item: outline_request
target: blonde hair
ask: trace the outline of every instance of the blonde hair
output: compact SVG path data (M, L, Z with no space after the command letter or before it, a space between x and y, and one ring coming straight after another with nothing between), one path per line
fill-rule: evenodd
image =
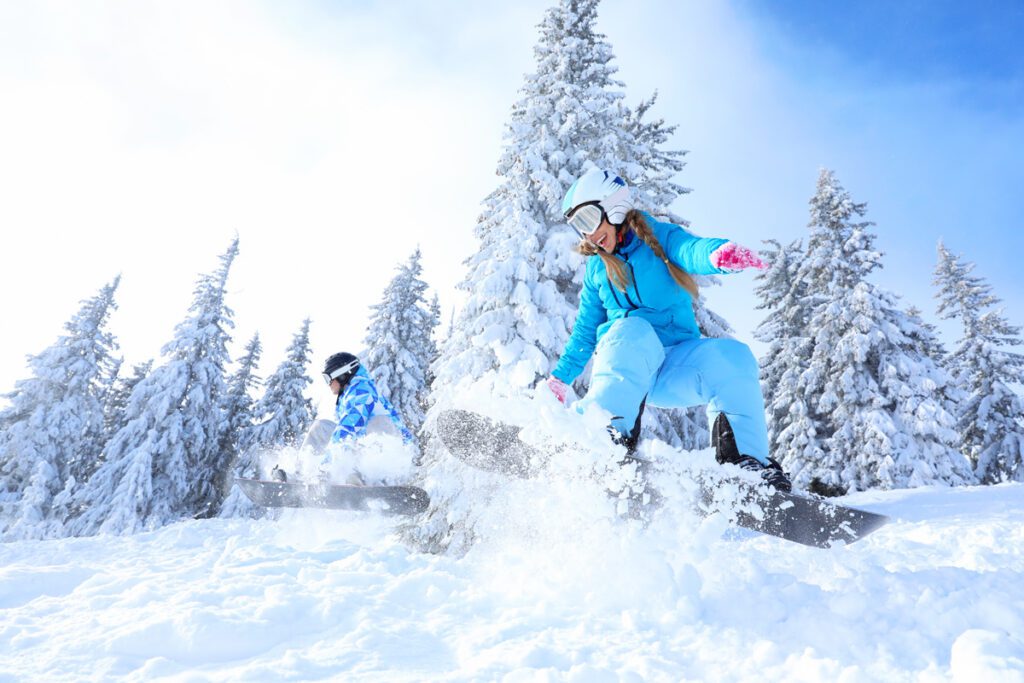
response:
M627 214L623 225L625 229L632 230L654 253L666 266L676 284L684 289L696 300L698 296L698 287L692 276L670 260L640 211L632 208ZM630 277L625 268L621 259L604 251L586 240L582 240L576 249L586 257L598 255L604 263L609 279L616 288L624 292L630 281Z

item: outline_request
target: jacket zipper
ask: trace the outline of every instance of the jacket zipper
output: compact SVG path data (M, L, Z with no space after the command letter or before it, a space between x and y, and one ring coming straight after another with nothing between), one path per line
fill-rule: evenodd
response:
M609 287L614 299L616 303L619 307L623 307L623 305L619 299L618 294L616 288L613 282L609 281Z
M630 279L633 284L634 291L640 304L642 305L642 300L640 297L636 282L635 273L632 266L629 262L627 255L623 254L621 256L624 262L629 268ZM629 307L626 312L624 317L628 317L630 313L638 309L638 305L633 303L632 299L629 297L628 290L622 291ZM617 289L613 283L609 282L610 288L617 306L624 307L618 296Z
M637 304L633 304L628 295L628 292L625 292L627 300L634 309L639 308L642 304L642 299L639 294L637 282L634 269L629 261L628 255L624 254L622 256L624 262L629 269L630 276L630 280L633 284L633 288L637 298Z

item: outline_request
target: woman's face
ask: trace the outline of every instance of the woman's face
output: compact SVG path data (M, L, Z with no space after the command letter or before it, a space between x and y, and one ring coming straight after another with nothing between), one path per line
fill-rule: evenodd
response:
M587 236L587 240L607 253L612 253L616 246L616 231L614 226L605 218L597 229L592 233Z

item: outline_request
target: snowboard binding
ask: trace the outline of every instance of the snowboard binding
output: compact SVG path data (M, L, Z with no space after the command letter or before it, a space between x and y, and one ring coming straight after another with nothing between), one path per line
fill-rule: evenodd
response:
M735 435L725 413L719 413L713 425L711 439L712 445L716 451L716 461L720 464L734 464L744 470L758 473L763 480L778 491L788 493L792 491L792 483L778 461L769 457L769 464L765 465L752 456L740 454L735 439Z

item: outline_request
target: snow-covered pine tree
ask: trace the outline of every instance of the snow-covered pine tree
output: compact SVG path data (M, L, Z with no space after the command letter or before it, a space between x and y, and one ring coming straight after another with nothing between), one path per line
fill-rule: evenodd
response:
M429 305L429 311L432 320L431 324L435 334L429 339L429 352L430 362L427 368L425 384L426 391L422 394L421 411L425 416L431 405L431 396L435 379L434 367L436 367L440 352L438 331L441 323L441 305L436 291Z
M176 327L173 339L161 350L166 362L136 384L125 410L125 424L111 439L104 450L104 462L75 497L82 514L71 523L76 535L100 532L122 534L158 527L182 518L208 515L219 506L222 492L217 489L217 474L230 454L221 453L224 424L225 371L229 361L227 348L233 313L225 304L226 280L239 248L237 237L221 257L219 269L198 279L188 316Z
M881 254L874 249L875 236L869 231L870 222L858 220L866 214L866 205L855 203L830 170L822 170L811 206L811 232L806 253L797 270L797 287L803 288L809 312L806 336L814 340L808 362L789 391L809 399L802 409L799 403L777 439L784 450L778 453L798 487L819 487L827 491L914 486L937 483L962 484L970 478L952 444L951 418L932 393L943 377L931 359L921 354L917 342L924 332L898 307L897 297L868 283L867 276L881 266Z
M769 437L769 451L773 454L783 453L786 449L779 445L779 436L795 419L798 423L802 416L807 414L806 397L793 391L796 379L806 366L813 345L808 337L809 312L805 292L796 274L803 257L801 241L797 240L784 247L778 241L766 240L767 248L760 252L770 267L755 277L762 283L755 289L760 299L758 308L769 312L754 332L755 338L769 345L766 354L759 360L762 389L765 397Z
M247 445L254 419L255 400L251 394L262 382L257 374L259 362L262 354L262 344L257 331L246 345L243 354L237 363L237 368L227 381L227 389L225 397L225 423L227 427L223 435L221 451L235 453Z
M255 425L255 402L252 391L262 383L256 373L262 353L262 344L256 332L247 345L236 370L229 380L226 407L226 423L228 427L225 433L222 451L233 453L233 459L223 474L222 488L228 492L219 512L220 517L259 517L264 509L253 505L232 482L234 477L256 477L259 473L251 444L253 440Z
M665 218L678 225L685 227L689 226L689 221L671 212L669 208L676 199L689 193L690 189L676 183L673 179L685 166L684 158L686 151L665 149L677 127L667 125L663 119L647 120L647 116L657 99L657 92L650 99L643 101L634 110L619 102L625 129L623 148L617 161L623 165L621 172L633 185L633 195L637 208Z
M928 357L931 361L945 372L946 378L942 385L936 387L936 398L941 401L945 410L951 415L955 417L959 414L959 408L967 395L958 385L954 376L950 374L947 365L948 352L939 337L939 332L935 326L925 321L921 310L914 305L907 308L907 316L916 324L908 336L920 354ZM959 433L957 439L957 448L959 448Z
M119 400L119 388L123 380L122 373L124 362L124 357L113 358L107 373L100 381L100 386L98 394L99 399L104 408L104 443L111 433L109 428L107 407Z
M67 331L52 346L27 361L34 376L17 382L14 391L5 396L11 404L0 414L4 429L0 436L0 531L4 539L54 538L65 534L65 523L70 513L70 494L84 479L103 446L104 430L103 393L117 363L112 354L117 348L113 335L105 329L109 316L116 307L114 296L120 281L118 276L95 296L82 302L82 307L63 328Z
M133 367L128 377L123 372L123 365L119 365L119 370L113 383L105 394L104 407L104 444L125 424L126 410L130 396L136 385L152 372L153 360L151 359Z
M769 369L775 382L772 395L766 397L772 452L790 473L795 485L821 493L838 494L846 491L836 464L827 458L825 442L833 432L827 410L823 412L819 402L825 379L819 366L810 366L816 350L814 331L809 324L814 311L851 285L845 281L834 284L830 281L834 260L846 258L840 251L844 236L853 231L864 232L870 223L851 223L853 216L862 217L866 211L866 205L853 203L847 194L839 189L831 172L823 170L819 177L817 194L811 200L811 234L806 252L794 254L798 263L786 267L792 282L786 295L775 303L786 322L776 333L790 337L777 337L783 356L781 369L769 358ZM763 341L776 331L766 325L759 338Z
M634 113L621 105L623 84L614 78L611 47L595 27L599 0L562 0L545 13L535 50L536 71L526 77L519 102L514 103L498 168L501 185L487 197L475 233L481 245L467 261L467 274L458 287L469 295L457 315L454 332L445 342L437 373L438 388L446 392L461 381L474 382L483 378L514 392L530 387L548 375L566 340L574 318L582 269L580 257L573 249L576 239L560 214L560 203L567 187L592 164L615 169L638 187L650 176L650 189L640 190L642 205L665 201L667 191L675 187L663 177L682 168L681 152L662 152L652 146L665 140L671 131L660 122L642 122L651 102L646 102ZM665 165L648 168L647 164L657 162Z
M252 395L253 390L260 385L261 380L257 374L259 361L262 353L262 345L257 332L246 345L243 356L238 360L237 368L228 380L225 398L225 412L224 423L226 427L222 436L221 452L232 456L224 459L224 468L219 474L220 481L218 486L221 491L230 489L230 479L233 475L232 470L251 441L254 424L255 401Z
M904 472L911 487L939 482L954 484L971 484L976 482L969 460L959 451L960 441L956 422L957 409L963 394L944 366L944 350L934 327L922 319L919 309L913 306L906 310L902 328L903 335L899 343L909 357L921 359L916 371L922 381L893 388L900 393L895 407L900 424L905 425L921 450L920 457L903 460Z
M912 305L907 308L906 314L915 321L919 328L920 338L916 339L917 345L921 352L926 355L939 365L944 365L948 352L940 339L937 327L923 320L923 312L916 306Z
M422 279L421 253L418 246L407 262L399 265L396 274L385 289L380 303L374 305L364 341L366 351L361 357L361 361L375 381L381 393L389 399L398 411L406 425L414 434L418 433L424 419L423 406L426 402L430 364L437 358L433 336L438 320L426 297L427 285Z
M264 395L257 401L254 411L256 423L253 428L247 447L263 450L281 447L296 447L300 445L315 416L313 401L305 395L306 388L314 381L308 376L307 370L311 361L311 351L309 333L311 321L306 317L286 350L285 358L264 383Z
M961 450L971 461L976 476L982 483L994 483L1005 480L1024 481L1024 399L1011 387L1024 385L1024 356L1012 350L1024 346L1019 327L1011 325L995 307L1000 302L986 281L973 273L975 265L951 254L940 240L934 283L938 288L939 313L942 318L960 320L964 334L956 347L946 360L946 366L965 394L958 408L957 419Z

